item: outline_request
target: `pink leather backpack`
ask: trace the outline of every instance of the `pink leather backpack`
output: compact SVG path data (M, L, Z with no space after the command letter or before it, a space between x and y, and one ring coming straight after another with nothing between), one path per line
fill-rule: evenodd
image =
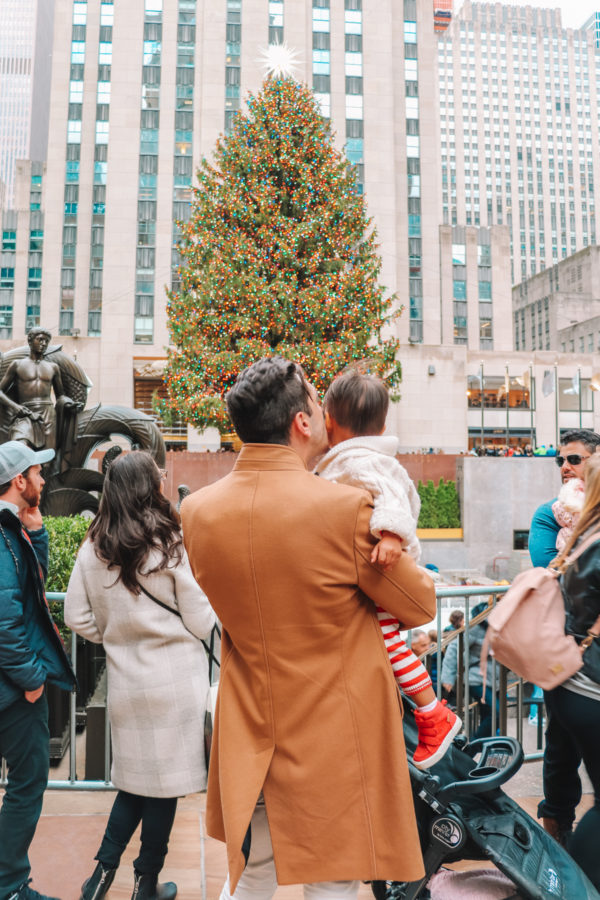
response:
M600 616L579 645L573 636L565 633L565 610L558 578L561 572L548 568L536 567L517 575L508 591L499 601L488 617L488 628L481 656L483 671L490 648L498 661L521 677L548 690L555 688L577 672L583 665L582 655L600 630ZM600 532L596 532L584 541L566 560L564 567L571 565L589 546L600 539Z

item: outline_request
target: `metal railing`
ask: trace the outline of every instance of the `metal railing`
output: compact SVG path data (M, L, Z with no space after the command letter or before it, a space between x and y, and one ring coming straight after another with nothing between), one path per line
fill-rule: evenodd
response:
M441 678L443 654L449 644L456 639L459 643L457 658L456 705L458 713L463 720L464 732L469 739L479 706L479 700L472 701L468 674L471 662L470 632L473 627L485 621L499 598L509 589L510 585L484 585L452 587L436 587L437 604L436 627L439 642L422 656L426 663L429 657L435 656L437 673L437 696L442 698L442 682ZM544 713L543 698L534 697L525 700L525 684L523 680L490 657L492 678L489 683L491 694L491 734L509 735L509 721L514 722L515 736L519 742L523 743L523 720L527 712L534 706L537 714L536 750L525 754L524 762L532 762L543 758L543 719ZM465 623L462 628L452 632L442 633L442 606L440 600L454 598L464 602ZM471 619L472 599L488 597L488 606Z
M477 702L472 702L468 676L470 656L470 629L485 619L499 596L506 592L508 585L437 587L436 594L438 602L436 620L438 637L443 637L431 651L427 651L423 658L436 656L438 677L437 692L441 697L441 677L443 652L451 641L459 640L458 661L458 674L456 686L457 710L463 720L465 733L469 738L477 708ZM543 700L525 700L523 680L509 674L505 668L493 660L491 690L493 699L498 694L498 704L492 702L492 735L498 729L500 734L508 734L509 710L514 710L515 735L521 743L523 736L523 717L528 706L536 705L538 713L537 747L535 752L526 754L525 761L537 760L543 757ZM77 698L73 691L70 695L69 721L68 778L62 780L49 779L48 788L54 790L101 791L114 790L110 777L110 725L106 714L102 738L104 746L104 768L103 779L78 779L77 774ZM452 597L464 604L465 616L465 626L457 631L442 633L442 601ZM489 597L489 605L482 613L471 619L472 599ZM72 639L70 653L72 665L75 671L77 667L78 642ZM47 593L48 600L64 601L64 593ZM5 764L3 760L0 775L0 786L6 782Z

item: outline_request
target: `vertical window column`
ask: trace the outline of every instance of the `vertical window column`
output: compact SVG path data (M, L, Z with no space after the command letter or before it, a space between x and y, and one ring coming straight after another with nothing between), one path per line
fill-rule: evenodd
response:
M14 290L17 226L18 220L16 210L5 210L2 216L2 229L0 249L0 339L7 339L12 338L14 297Z
M226 54L225 87L225 120L224 125L225 135L230 133L235 115L240 108L241 60L241 41L242 37L241 22L241 0L226 0L227 4L226 21Z
M419 116L417 42L416 0L404 0L404 57L406 122L407 192L409 238L409 341L414 342L423 342L423 307L422 252L420 169Z
M468 340L467 321L467 311L466 242L465 228L461 226L454 226L452 232L452 260L453 290L453 322L454 344L467 344Z
M269 40L269 44L282 44L284 39L284 7L283 0L269 0L269 31L268 36Z
M73 8L69 94L67 134L62 254L60 294L59 334L70 334L73 327L74 315L75 269L77 238L77 218L79 197L81 133L84 71L86 40L87 2L74 1ZM26 319L29 323L29 308Z
M138 244L136 252L135 303L134 314L134 342L139 343L153 343L154 331L155 252L156 246L157 185L160 111L159 104L160 96L162 41L162 20L163 0L145 0L140 139L138 201Z
M88 316L88 336L97 336L101 334L103 283L104 234L108 145L109 137L109 118L111 93L112 35L114 15L113 0L102 0L100 7L100 27L96 100L96 113L92 218Z
M31 162L30 210L30 238L28 252L28 274L26 304L26 329L40 325L43 237L43 213L41 209L42 176L43 168L43 162Z
M490 233L488 229L479 231L478 256L478 289L480 336L480 350L493 349L492 290L492 267ZM518 332L517 334L517 350L518 348Z
M331 115L330 59L330 0L313 0L312 21L312 30L313 34L312 67L313 88L316 98L320 105L322 115L329 119Z
M176 77L173 204L173 237L171 289L175 291L180 288L179 269L181 258L177 248L181 224L189 220L191 197L194 98L194 74L196 27L196 0L179 0L178 13L178 47ZM233 0L239 5L242 0Z
M345 0L345 83L346 105L346 155L355 168L358 190L361 194L364 189L364 135L363 120L364 116L363 101L362 7L362 0Z

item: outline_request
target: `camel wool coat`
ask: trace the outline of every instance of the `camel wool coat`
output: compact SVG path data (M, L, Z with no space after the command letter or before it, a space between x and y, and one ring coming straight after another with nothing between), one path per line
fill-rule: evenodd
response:
M65 622L74 631L90 641L104 644L107 662L107 701L113 753L112 780L117 788L140 796L157 797L178 797L204 789L206 785L206 768L204 756L204 716L209 686L207 657L201 639L209 636L216 616L194 578L185 552L181 562L154 574L139 576L139 583L157 598L180 613L180 617L164 609L144 594L134 595L117 579L119 568L110 568L96 556L92 542L86 539L79 551L66 593L64 613ZM160 561L160 554L152 550L144 567L147 572Z
M362 879L417 880L423 872L403 735L400 699L373 604L380 604L407 628L431 621L436 608L433 582L406 553L387 574L369 562L375 540L370 534L371 498L365 491L329 482L308 472L298 454L286 445L245 444L231 474L187 498L182 505L183 534L193 571L223 625L220 684L208 782L207 827L210 835L226 843L232 893L245 866L242 846L259 793L263 792L271 834L278 884Z

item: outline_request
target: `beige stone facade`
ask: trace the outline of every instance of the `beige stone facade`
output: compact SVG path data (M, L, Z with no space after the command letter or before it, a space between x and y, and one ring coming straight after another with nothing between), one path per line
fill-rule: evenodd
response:
M594 353L600 349L600 248L596 245L584 249L560 262L555 266L524 281L512 290L514 343L516 349L538 349L555 350L565 353Z

